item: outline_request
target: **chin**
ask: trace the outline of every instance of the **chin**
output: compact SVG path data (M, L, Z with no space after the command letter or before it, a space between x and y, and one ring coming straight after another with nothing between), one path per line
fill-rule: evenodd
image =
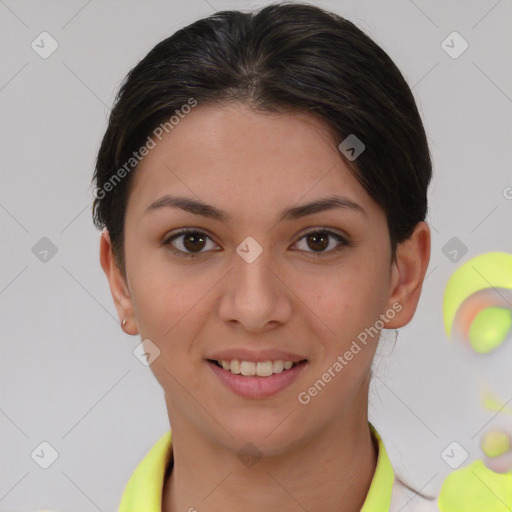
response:
M228 424L224 423L223 425L234 437L229 436L223 429L221 435L225 445L237 452L245 447L250 450L250 446L254 446L258 451L268 456L277 456L291 449L300 442L300 433L297 427L290 424L286 414L262 414L261 410L243 417L243 413L235 413L240 415L235 421Z

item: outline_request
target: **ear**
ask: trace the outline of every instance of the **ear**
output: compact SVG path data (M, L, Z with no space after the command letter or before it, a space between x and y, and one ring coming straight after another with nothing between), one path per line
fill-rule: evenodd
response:
M430 258L431 238L430 229L425 222L419 222L416 226L412 235L407 240L397 245L396 260L392 265L391 274L390 294L388 307L394 309L397 313L394 318L385 324L387 329L394 329L402 327L410 322L417 308L424 279Z
M129 290L123 273L116 263L108 230L104 229L101 235L100 244L100 263L107 277L114 302L117 312L120 318L121 327L126 334L134 335L138 334L138 328L133 311L133 307ZM126 325L122 325L123 318L126 320Z

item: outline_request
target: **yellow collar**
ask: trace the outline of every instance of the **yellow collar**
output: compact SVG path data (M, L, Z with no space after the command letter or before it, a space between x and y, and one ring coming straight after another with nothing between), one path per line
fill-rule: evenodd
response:
M125 487L118 512L161 512L163 487L166 470L172 458L171 430L169 430L157 441L136 468ZM378 444L378 457L375 472L365 502L360 512L388 512L390 507L392 491L394 480L394 472L383 443L375 428L369 423L370 430L374 439Z

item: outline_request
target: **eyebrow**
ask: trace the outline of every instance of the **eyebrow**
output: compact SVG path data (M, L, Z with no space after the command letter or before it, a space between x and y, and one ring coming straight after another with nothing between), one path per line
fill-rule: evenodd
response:
M282 211L279 216L279 221L288 220L295 220L312 214L337 208L346 209L360 213L367 216L367 212L358 204L346 198L339 196L330 196L289 208ZM178 196L165 195L155 201L146 209L146 213L165 207L179 208L190 213L221 221L225 223L231 220L231 216L226 212L213 206L197 200L190 198Z

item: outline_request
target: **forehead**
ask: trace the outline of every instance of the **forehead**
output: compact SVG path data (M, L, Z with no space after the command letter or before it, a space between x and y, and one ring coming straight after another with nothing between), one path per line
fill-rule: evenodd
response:
M129 203L137 209L146 207L164 193L178 193L219 205L229 205L236 209L272 210L276 203L288 205L335 193L341 194L366 205L366 209L376 206L356 179L338 151L334 134L322 120L306 112L266 113L256 112L238 103L220 106L198 105L172 128L141 161L136 172Z

